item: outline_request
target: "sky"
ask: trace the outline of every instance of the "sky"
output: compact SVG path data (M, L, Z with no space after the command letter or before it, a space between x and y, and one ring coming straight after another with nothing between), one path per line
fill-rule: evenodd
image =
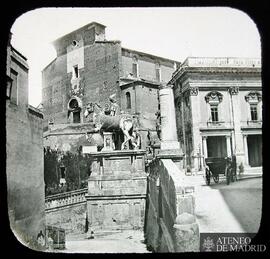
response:
M184 8L179 7L175 8L40 8L25 13L16 19L11 29L13 34L11 44L27 58L29 67L29 103L35 107L41 103L42 75L41 71L57 56L51 42L58 38L91 22L96 21L106 26L106 40L120 40L123 47L183 62L188 56L199 57L242 57L261 58L261 50L260 36L255 23L249 16L240 10L222 7L202 7Z

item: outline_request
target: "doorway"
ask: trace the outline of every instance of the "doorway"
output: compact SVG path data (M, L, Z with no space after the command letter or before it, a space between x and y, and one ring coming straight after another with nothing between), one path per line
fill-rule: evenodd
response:
M211 137L207 137L207 145L208 157L226 157L227 155L227 151L226 140L225 136L209 136Z
M249 165L252 167L257 167L262 166L262 136L260 135L248 135L247 138L248 151Z

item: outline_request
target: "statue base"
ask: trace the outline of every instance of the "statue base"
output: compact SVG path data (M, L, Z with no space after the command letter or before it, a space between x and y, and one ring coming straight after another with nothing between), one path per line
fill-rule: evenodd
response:
M180 151L180 143L177 141L161 141L161 145L160 146L161 150L177 150L179 149Z

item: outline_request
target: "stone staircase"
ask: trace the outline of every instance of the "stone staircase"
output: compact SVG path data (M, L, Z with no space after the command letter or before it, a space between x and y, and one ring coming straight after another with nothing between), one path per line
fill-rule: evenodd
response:
M144 236L142 230L126 230L122 231L115 231L102 236L95 237L94 239L87 239L85 234L78 237L74 236L67 237L66 245L66 249L58 252L71 253L75 253L73 252L80 253L150 253L147 248L144 242Z

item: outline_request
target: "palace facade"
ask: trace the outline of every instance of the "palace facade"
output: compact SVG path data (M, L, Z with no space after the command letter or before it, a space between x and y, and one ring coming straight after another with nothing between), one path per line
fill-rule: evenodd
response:
M201 170L204 165L204 158L209 157L220 157L236 155L238 165L247 170L252 167L262 167L262 94L261 71L261 63L259 59L237 58L202 58L190 57L185 60L174 74L170 82L173 86L176 110L176 116L178 132L178 137L185 155L185 161L186 165L195 170Z

